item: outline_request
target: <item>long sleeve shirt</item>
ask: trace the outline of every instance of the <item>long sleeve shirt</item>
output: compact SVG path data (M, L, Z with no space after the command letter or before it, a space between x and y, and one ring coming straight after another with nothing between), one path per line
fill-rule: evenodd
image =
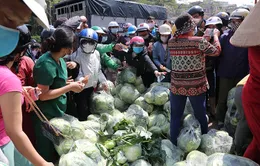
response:
M87 84L86 84L84 88L95 87L96 87L98 82L102 83L106 82L106 79L104 75L101 70L100 55L98 51L96 49L94 53L88 54L84 53L81 48L77 48L79 49L71 55L71 60L77 62L80 66L78 77L75 79L78 81L84 80L85 76L89 75L89 79Z
M220 54L221 49L217 41L214 45L210 44L207 40L201 37L186 37L184 38L180 38L177 40L173 39L169 41L168 45L170 52L172 64L171 81L171 90L173 94L187 96L196 96L206 92L207 90L207 82L205 64L205 56L216 56Z
M222 51L218 59L218 71L217 73L219 77L230 78L239 78L241 79L246 76L249 72L248 52L248 48L241 48L231 45L230 40L234 33L230 30L228 30L221 36L220 40Z
M170 52L167 45L166 50L164 47L162 43L158 41L154 43L153 48L153 60L157 67L160 68L161 65L165 66L166 68L171 69L171 67Z

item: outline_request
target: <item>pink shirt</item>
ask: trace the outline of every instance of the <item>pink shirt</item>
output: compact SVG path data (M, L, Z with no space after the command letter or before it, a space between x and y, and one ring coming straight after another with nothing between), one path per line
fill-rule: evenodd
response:
M11 70L5 66L0 66L0 96L1 96L9 92L22 92L22 87L21 82L15 74L13 74ZM6 144L10 141L10 139L7 135L5 131L4 121L3 118L1 109L1 105L0 107L0 146L2 146Z

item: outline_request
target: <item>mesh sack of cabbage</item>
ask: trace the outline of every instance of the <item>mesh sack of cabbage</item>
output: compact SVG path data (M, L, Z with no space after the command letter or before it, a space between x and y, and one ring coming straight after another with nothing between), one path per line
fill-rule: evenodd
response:
M91 112L95 114L106 113L110 112L115 109L114 104L114 97L109 94L108 94L105 92L101 91L101 92L94 93L92 97L91 108Z
M224 124L224 128L229 134L229 135L233 137L235 133L237 125L239 121L240 117L239 113L234 101L236 88L234 88L229 91L227 101L227 109L228 107L226 114Z
M233 143L233 138L229 136L227 132L223 131L218 131L214 129L212 129L206 134L202 135L200 148L199 149L207 155L210 155L216 153L229 153L232 145Z
M136 77L136 69L131 67L128 67L123 70L117 75L116 84L125 83L133 84L135 83L137 78Z

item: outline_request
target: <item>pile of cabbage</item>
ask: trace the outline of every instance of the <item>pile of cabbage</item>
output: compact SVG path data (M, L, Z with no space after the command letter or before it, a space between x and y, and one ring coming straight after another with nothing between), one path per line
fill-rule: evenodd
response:
M171 166L201 165L199 166L218 165L229 165L233 162L251 166L256 165L254 162L237 156L228 155L234 140L224 131L211 130L206 134L202 135L199 123L193 114L193 110L189 100L187 100L180 134L177 140L177 146L173 145L169 139L170 131L170 104L169 100L170 92L170 83L153 83L150 88L146 89L142 82L141 78L136 76L135 70L131 68L127 68L119 74L115 86L110 82L110 89L107 93L101 90L93 95L91 114L87 121L79 122L77 119L64 117L51 119L51 123L67 136L60 144L55 147L60 156L59 166L83 166L87 165L96 166Z

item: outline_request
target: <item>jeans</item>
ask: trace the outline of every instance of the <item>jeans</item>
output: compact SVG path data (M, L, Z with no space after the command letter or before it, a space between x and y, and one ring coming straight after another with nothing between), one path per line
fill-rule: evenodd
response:
M181 125L181 121L184 111L186 103L187 97L188 96L176 95L171 92L170 96L171 110L170 130L171 140L173 144L177 145L177 138L179 134ZM193 108L195 117L199 122L201 126L201 128L202 134L206 134L208 130L208 127L206 115L206 107L205 103L206 95L204 92L203 94L196 96L189 96L189 99Z

